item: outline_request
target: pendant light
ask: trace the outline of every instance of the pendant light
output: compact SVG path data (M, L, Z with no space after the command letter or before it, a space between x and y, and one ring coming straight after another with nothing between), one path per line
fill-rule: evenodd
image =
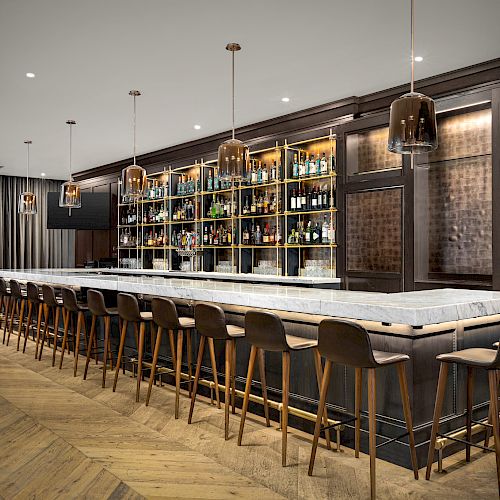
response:
M136 98L142 94L137 90L130 90L129 95L133 96L133 164L122 170L122 197L128 201L126 202L136 201L141 198L146 182L146 173L145 169L137 165L136 164Z
M66 122L69 126L69 180L63 183L60 188L59 207L71 209L76 209L81 208L81 192L79 184L73 182L72 171L72 127L77 123L73 120L67 120Z
M414 154L427 153L438 148L436 116L434 101L429 97L414 91L414 0L411 0L411 87L410 92L403 95L391 104L388 147L389 151L400 154Z
M235 119L234 74L234 60L235 52L241 50L241 46L237 43L229 43L225 48L232 53L232 138L224 142L219 146L218 153L218 166L222 171L224 176L234 179L240 179L245 171L246 174L249 153L249 149L242 141L235 139Z
M37 201L36 196L33 192L29 191L29 176L30 156L30 152L29 150L32 143L31 139L23 142L27 145L27 167L26 186L26 190L20 194L19 198L18 207L18 213L25 215L37 215Z

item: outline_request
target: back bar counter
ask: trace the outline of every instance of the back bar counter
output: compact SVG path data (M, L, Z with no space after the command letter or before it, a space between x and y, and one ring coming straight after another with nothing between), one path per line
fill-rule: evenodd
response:
M438 354L471 347L489 347L500 338L500 292L477 290L444 289L390 294L313 288L306 288L307 282L300 286L283 286L277 283L256 284L206 279L186 279L178 276L137 276L106 270L62 270L0 271L3 278L79 287L83 291L92 288L104 291L111 306L117 292L135 293L147 301L150 296L170 297L176 302L183 315L190 315L196 302L208 302L220 305L231 323L243 326L245 312L255 307L274 311L283 319L287 333L308 338L316 338L318 325L323 318L330 317L353 320L367 329L374 349L408 354L407 374L416 436L419 465L424 466L432 421L439 365L435 358ZM405 426L396 371L389 368L383 368L377 378L377 430L379 444L405 434ZM291 353L290 405L315 414L318 402L318 391L312 353L296 357ZM448 380L441 433L463 428L466 403L465 370L452 366ZM342 420L341 412L354 413L354 370L341 366L334 366L328 401L329 417ZM281 376L281 362L280 353L266 353L267 384L270 399L280 400ZM407 437L393 441L377 451L378 456L410 468ZM485 418L488 410L488 385L486 375L479 372L474 397L475 419ZM250 347L243 341L237 355L237 386L243 388ZM353 431L348 425L342 429L342 444L353 447ZM308 431L312 431L312 422L292 417L289 424ZM364 376L362 415L367 416L366 381ZM112 332L114 345L119 341L118 325L114 325ZM450 442L443 439L437 443L446 451ZM362 449L367 450L367 437L362 434ZM210 360L204 360L205 372L209 373ZM367 418L362 418L362 428L367 429ZM258 414L262 409L257 405L251 409ZM216 357L224 357L220 346ZM259 384L251 391L259 394ZM134 345L132 334L129 346ZM163 354L168 353L165 344Z

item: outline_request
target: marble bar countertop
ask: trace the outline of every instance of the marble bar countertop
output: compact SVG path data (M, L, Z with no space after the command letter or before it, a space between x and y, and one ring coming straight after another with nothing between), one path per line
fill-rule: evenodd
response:
M307 277L268 275L264 275L249 273L236 273L238 274L200 271L191 272L187 271L178 271L143 269L105 268L89 268L91 269L74 268L67 271L78 273L88 273L126 275L162 276L166 277L181 278L206 279L221 281L247 282L270 283L277 283L287 285L321 286L334 285L338 288L341 282L341 278Z
M380 322L420 326L500 314L500 292L482 290L442 289L386 294L386 293L289 287L272 284L237 283L148 276L106 275L89 272L76 272L66 269L37 269L33 270L0 270L0 278L37 281L61 285L68 285L142 294L146 294L192 300L205 301L286 311Z

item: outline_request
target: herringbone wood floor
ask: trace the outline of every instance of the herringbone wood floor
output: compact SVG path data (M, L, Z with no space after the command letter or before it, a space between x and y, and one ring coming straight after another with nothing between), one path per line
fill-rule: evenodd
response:
M289 438L289 467L281 468L280 435L274 428L265 428L257 417L247 420L242 448L235 445L240 416L231 416L230 441L223 440L223 412L203 401L197 403L192 425L187 425L188 399L182 396L180 420L173 419L174 392L171 386L154 387L150 407L134 402L135 381L128 376L120 377L117 393L101 388L101 369L91 363L88 381L72 377L72 357L67 358L62 370L51 367L48 352L41 362L35 361L30 340L26 355L16 351L11 339L11 346L0 345L0 497L7 498L219 498L369 498L368 458L364 456L357 460L347 448L341 454L319 449L314 477L306 476L310 449L310 437L292 429ZM438 498L442 499L473 498L493 498L497 496L494 456L476 452L472 463L464 466L459 455L446 461L447 475L434 474L432 481L413 481L411 472L380 460L377 464L378 498Z

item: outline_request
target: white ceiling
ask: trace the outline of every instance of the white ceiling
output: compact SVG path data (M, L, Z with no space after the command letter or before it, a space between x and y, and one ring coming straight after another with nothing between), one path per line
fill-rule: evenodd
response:
M127 91L137 88L144 94L138 98L138 153L145 153L229 129L230 125L230 54L223 49L228 41L238 41L244 49L236 55L237 127L352 95L361 95L408 82L409 67L409 0L211 0L0 0L0 166L0 174L25 175L25 139L32 139L31 174L38 177L42 171L52 178L65 178L68 167L68 118L78 121L74 133L74 171L79 171L131 156L131 99ZM425 58L416 68L417 79L500 57L500 0L416 0L416 54ZM34 80L25 77L26 71L36 73ZM283 95L291 98L288 104L280 102ZM194 123L203 126L199 131L193 129Z

